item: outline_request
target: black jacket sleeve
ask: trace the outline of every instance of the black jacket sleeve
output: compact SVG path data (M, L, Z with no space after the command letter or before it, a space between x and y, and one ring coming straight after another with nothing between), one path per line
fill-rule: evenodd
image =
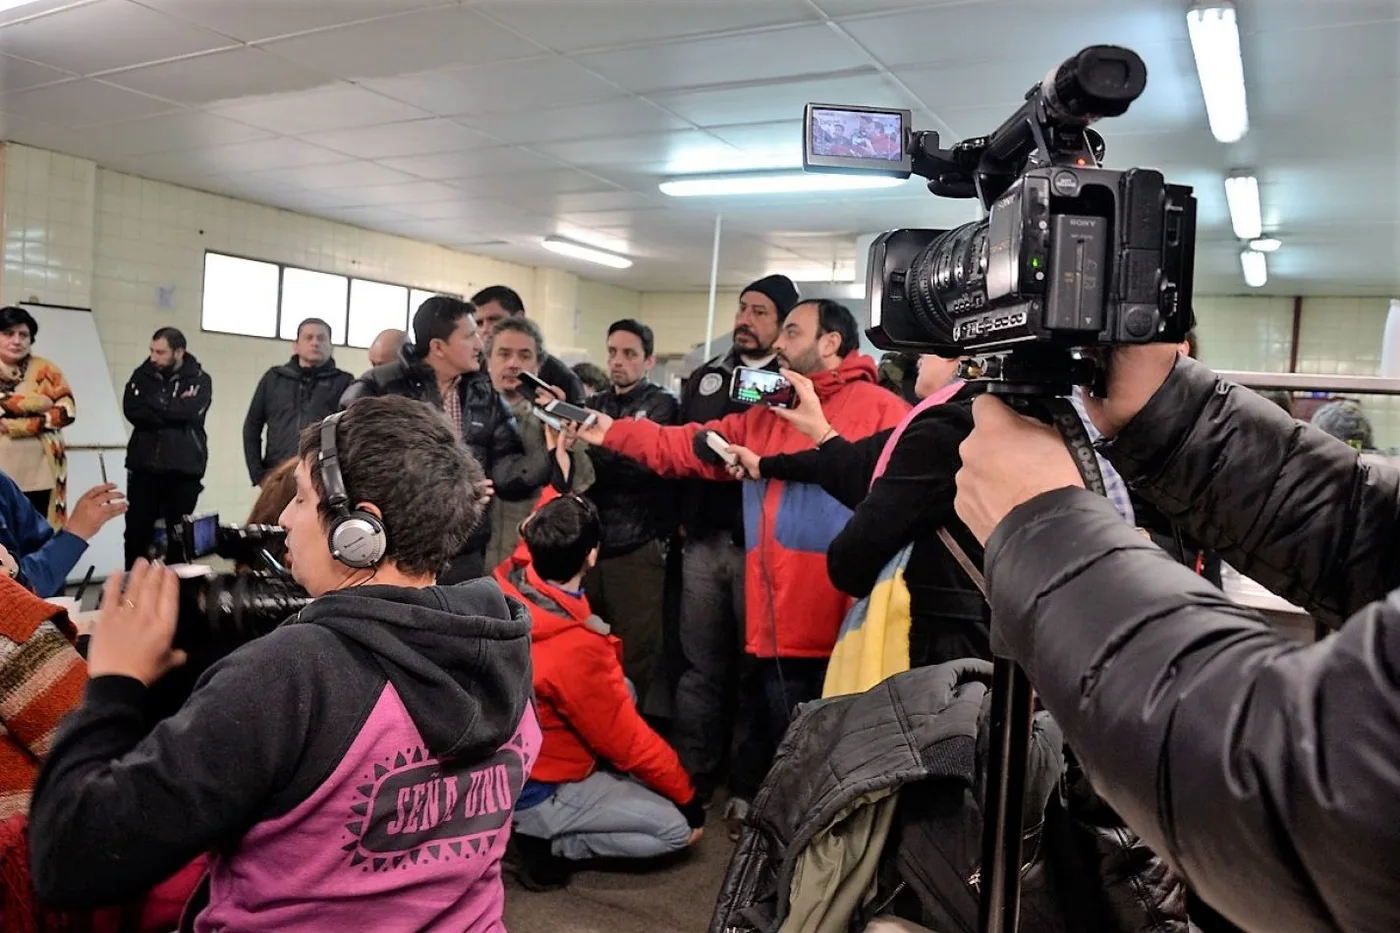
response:
M138 384L139 368L127 382L123 397L123 413L128 422L138 429L157 429L163 426L158 400L152 397L149 393L143 392Z
M635 460L599 445L591 445L588 449L588 454L594 466L596 474L601 485L612 488L626 488L631 484L649 479L657 475L654 471ZM638 411L645 413L646 418L662 426L676 425L679 411L677 399L669 392L656 391Z
M488 472L498 495L504 499L515 500L526 498L546 482L549 474L549 456L532 458L526 454L518 422L506 402L498 396L494 396L496 409L490 441L491 461Z
M1226 561L1260 583L1330 622L1339 622L1400 584L1400 473L1361 462L1358 452L1309 425L1294 420L1278 407L1249 390L1220 380L1200 363L1182 358L1165 384L1143 410L1114 440L1103 445L1103 452L1134 489L1197 540L1221 553Z
M1285 933L1400 930L1400 899L1395 896L1394 863L1400 848L1400 822L1391 815L1400 794L1400 608L1390 601L1367 605L1331 638L1306 646L1277 633L1126 525L1107 501L1079 489L1061 489L1038 497L1012 511L988 540L985 563L998 649L1021 663L1102 794L1155 851L1167 858L1208 903L1242 928ZM1277 475L1264 460L1237 496ZM1216 438L1233 448L1254 429L1236 425ZM1302 498L1291 509L1313 512L1317 499Z
M928 409L908 425L891 455L885 471L855 509L853 515L828 548L828 571L833 583L844 592L860 597L868 595L886 564L907 544L939 527L958 521L953 508L956 491L955 476L961 465L959 445L972 429L970 407L953 403ZM874 450L877 460L882 444ZM872 463L867 477L875 471Z
M163 416L166 423L173 425L192 425L203 427L209 407L212 403L212 379L208 373L201 371L198 377L192 385L180 387L179 393L165 402Z
M267 419L267 407L266 402L269 382L273 377L271 373L265 373L257 387L243 424L243 443L246 463L252 484L259 485L263 475L263 434Z
M827 493L850 509L855 509L866 496L883 446L892 432L892 428L853 442L837 435L817 448L793 454L782 454L760 458L760 473L764 478L820 485Z

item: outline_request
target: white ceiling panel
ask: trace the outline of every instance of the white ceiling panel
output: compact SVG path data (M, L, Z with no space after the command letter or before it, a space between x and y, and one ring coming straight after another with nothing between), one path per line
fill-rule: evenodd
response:
M460 190L438 182L407 182L395 184L328 189L327 194L340 197L353 206L367 206L400 207L462 198L464 194Z
M535 146L540 151L563 161L585 166L628 167L642 171L673 172L682 170L680 166L687 166L689 171L713 157L733 156L737 150L700 131L679 132L563 142Z
M438 6L455 5L455 0L234 0L138 0L141 4L245 42L252 42Z
M0 94L26 89L69 79L73 77L71 73L54 68L6 55L0 55Z
M280 55L326 73L351 78L380 78L471 63L481 64L540 55L543 50L466 9L451 7L402 15L358 25L347 26L267 43L264 47Z
M603 191L586 193L562 194L554 199L555 208L562 213L591 211L640 210L664 206L660 196L630 191Z
M193 152L171 152L142 157L138 160L148 177L161 178L165 172L182 169L211 174L261 171L300 166L323 165L346 161L344 155L293 139L273 138L245 143L203 149Z
M753 28L809 22L817 18L810 5L800 0L706 0L702 4L688 0L535 0L524 4L518 0L488 0L478 5L485 14L555 51L572 52Z
M1354 81L1353 93L1359 93L1367 81L1384 81L1393 88L1400 71L1400 21L1390 21L1293 32L1266 32L1242 38L1242 46L1247 77L1263 89L1279 84L1299 84L1299 75L1326 75L1331 81Z
M435 155L385 159L381 163L424 179L442 181L561 167L558 162L542 155L513 147L499 147Z
M389 208L377 207L347 207L328 210L327 215L332 219L353 225L372 229L385 224L408 221L412 219L409 215Z
M272 135L266 131L231 121L201 111L180 111L158 116L94 127L83 136L89 147L87 154L101 162L108 158L150 155L156 153L219 147L268 138Z
M677 43L661 44L580 56L581 63L633 91L646 93L700 86L777 79L864 67L870 64L869 58L825 25L813 25Z
M361 82L367 88L440 115L513 113L532 108L557 108L585 104L620 96L622 92L612 84L573 62L563 58L549 57L498 63L384 79L373 79Z
M829 16L836 17L867 15L913 8L925 8L937 5L947 5L986 2L988 0L811 0L815 5Z
M453 181L452 186L475 197L486 197L491 196L515 200L519 203L530 203L531 199L537 199L559 194L608 191L615 190L611 184L577 170L563 168L554 171L468 178Z
M494 141L480 133L450 120L434 118L306 135L302 137L309 142L359 158L375 160L409 156L456 152L495 145Z
M684 118L702 126L792 120L801 120L804 105L809 102L867 104L878 107L915 108L921 103L887 77L872 73L813 79L651 95L652 99Z
M0 27L0 52L85 75L227 47L233 44L228 38L181 22L126 0L99 0L92 4L60 11L47 16Z
M202 105L268 95L312 90L332 83L333 79L301 67L273 54L252 48L237 48L123 71L105 76L103 80L109 83L189 105Z
M222 116L285 135L295 135L354 128L425 118L431 115L417 109L356 87L342 86L304 93L272 96L217 107L214 111Z
M268 182L312 189L333 189L360 186L376 186L407 183L414 180L411 176L371 162L353 161L335 164L291 167L253 173L250 177Z
M530 109L509 113L459 117L462 122L509 143L524 144L567 141L613 135L630 135L687 129L690 125L648 101L635 98L623 98L591 104L547 110Z
M473 208L474 203L484 199L466 197L465 192L455 191L454 196L438 200L415 203L407 203L396 205L397 210L419 220L464 220L475 213L479 213L479 208Z
M146 117L178 109L178 105L91 80L75 80L68 82L0 95L0 111L65 126L80 126Z

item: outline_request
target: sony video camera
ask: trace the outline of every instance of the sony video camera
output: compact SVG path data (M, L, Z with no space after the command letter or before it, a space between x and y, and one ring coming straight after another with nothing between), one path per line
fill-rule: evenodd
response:
M1010 391L1066 393L1073 384L1093 384L1098 370L1088 348L1155 342L1180 342L1195 323L1191 306L1197 204L1190 188L1169 183L1155 169L1135 168L1119 171L1102 168L1103 139L1088 126L1101 117L1122 115L1146 87L1146 67L1135 53L1117 46L1091 46L1066 61L1027 94L1025 103L993 133L941 149L937 132L910 130L910 111L809 104L804 115L804 168L810 172L865 173L905 178L918 173L936 196L979 199L984 218L950 230L906 229L884 233L871 245L868 266L869 338L880 349L974 357L974 374Z

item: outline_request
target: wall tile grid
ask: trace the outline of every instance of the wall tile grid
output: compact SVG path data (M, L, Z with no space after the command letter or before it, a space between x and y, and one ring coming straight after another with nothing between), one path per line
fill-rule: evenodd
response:
M84 307L90 307L94 266L95 217L92 208L96 183L96 166L89 161L10 145L5 151L4 201L4 276L0 296L7 304L41 297L46 303Z

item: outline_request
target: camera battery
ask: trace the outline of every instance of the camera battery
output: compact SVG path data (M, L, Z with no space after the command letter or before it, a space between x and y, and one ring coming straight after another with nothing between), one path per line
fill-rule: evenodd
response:
M1099 331L1104 327L1105 289L1110 271L1108 267L1108 222L1105 218L1081 215L1061 214L1051 219L1050 271L1043 324L1047 331Z

